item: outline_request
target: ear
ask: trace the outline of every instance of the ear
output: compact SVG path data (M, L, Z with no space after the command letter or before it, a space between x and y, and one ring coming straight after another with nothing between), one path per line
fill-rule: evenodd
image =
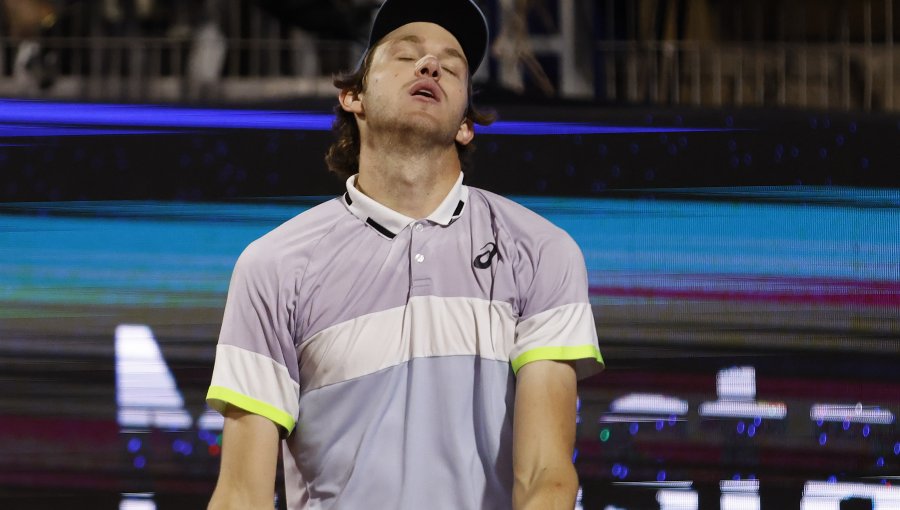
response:
M467 117L462 120L462 122L455 137L456 142L460 143L462 145L466 145L471 142L475 135L473 122Z
M363 109L360 94L349 89L341 89L338 96L340 105L343 110L355 114L363 114Z

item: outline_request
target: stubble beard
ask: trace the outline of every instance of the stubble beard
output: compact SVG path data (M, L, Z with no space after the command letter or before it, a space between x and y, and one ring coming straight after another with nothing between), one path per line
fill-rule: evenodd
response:
M396 110L390 113L384 108L377 108L367 114L370 131L378 146L399 153L420 154L455 146L455 139L458 129L458 125L452 125L448 122L413 111Z

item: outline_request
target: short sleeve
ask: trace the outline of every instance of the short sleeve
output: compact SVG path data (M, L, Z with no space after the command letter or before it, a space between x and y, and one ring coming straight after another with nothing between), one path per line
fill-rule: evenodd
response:
M574 361L579 380L601 371L604 365L599 347L592 309L589 302L587 273L582 253L576 243L563 231L555 229L552 235L545 235L532 244L519 244L518 252L519 318L516 327L514 344L509 357L514 373L529 362L540 360Z
M229 286L223 320L217 347L212 380L206 399L211 408L223 413L228 404L265 417L280 425L288 435L293 429L298 416L299 384L297 357L292 334L291 320L294 303L293 291L294 287L290 271L278 266L277 258L254 242L243 252L236 263Z

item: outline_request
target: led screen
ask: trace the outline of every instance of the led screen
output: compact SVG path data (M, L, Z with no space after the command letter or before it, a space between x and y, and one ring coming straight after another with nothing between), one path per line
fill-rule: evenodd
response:
M802 508L806 510L850 508L900 509L900 431L895 420L900 407L900 196L897 188L845 185L716 186L603 190L595 196L507 194L567 231L581 247L588 268L591 300L607 371L581 383L575 463L582 483L578 507L596 509ZM259 236L331 195L205 200L22 200L0 204L0 493L3 508L114 508L131 510L202 507L212 491L221 451L221 418L204 404L230 272L243 247ZM555 142L526 131L539 128L541 136L575 136L561 124L510 124L511 133L485 134L485 147L518 135L531 144ZM36 136L8 144L12 162L37 146L32 159L38 169L42 148L59 142ZM154 119L126 134L82 133L90 138L64 143L108 143L112 136L147 137L146 128L162 129ZM698 128L684 131L691 146L737 134ZM575 132L589 141L613 147L609 132ZM628 132L628 136L659 137L659 133Z

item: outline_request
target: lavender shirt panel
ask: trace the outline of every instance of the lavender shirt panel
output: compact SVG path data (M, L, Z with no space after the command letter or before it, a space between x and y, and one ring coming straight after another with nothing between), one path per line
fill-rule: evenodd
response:
M384 508L407 509L426 508L472 510L510 508L512 482L512 414L514 403L514 380L508 363L482 359L474 355L433 358L421 358L356 379L318 389L301 396L297 431L287 439L289 452L294 456L300 473L286 473L285 480L306 480L305 488L315 508ZM288 486L288 501L301 490Z
M406 227L392 239L387 238L349 212L341 200L333 201L341 206L340 219L316 247L312 254L299 292L302 303L298 326L298 344L327 328L361 316L403 306L412 296L462 297L507 302L519 320L561 305L588 301L586 272L580 249L566 233L535 213L503 197L470 187L469 199L461 216L448 226L430 223L421 231ZM423 255L423 263L415 262L416 255Z
M588 280L583 254L569 234L534 212L508 199L480 189L470 188L470 202L474 210L483 207L491 209L501 241L501 246L510 256L511 271L515 281L516 293L515 299L520 321L542 312L564 305L576 303L589 303Z
M230 282L219 340L219 344L232 345L268 357L285 366L294 380L299 382L299 373L294 342L299 302L297 296L312 249L335 225L341 206L338 201L329 201L296 216L248 245L238 259Z
M410 296L462 297L509 302L515 311L516 290L513 269L504 255L492 257L489 266L478 268L474 263L475 259L491 249L490 243L498 244L488 209L471 209L467 206L460 218L447 226L429 222L421 232L407 226L392 239L386 238L348 212L352 221L342 222L323 240L310 262L301 292L305 301L303 316L305 326L300 329L304 341L324 329L361 316L405 305ZM416 255L422 255L424 262L416 262Z
M298 346L322 330L340 323L368 314L401 306L406 303L409 291L409 259L408 243L403 240L408 236L409 228L405 230L392 240L382 236L375 229L364 223L342 206L341 220L336 227L319 245L311 258L300 294L303 303L299 326Z

